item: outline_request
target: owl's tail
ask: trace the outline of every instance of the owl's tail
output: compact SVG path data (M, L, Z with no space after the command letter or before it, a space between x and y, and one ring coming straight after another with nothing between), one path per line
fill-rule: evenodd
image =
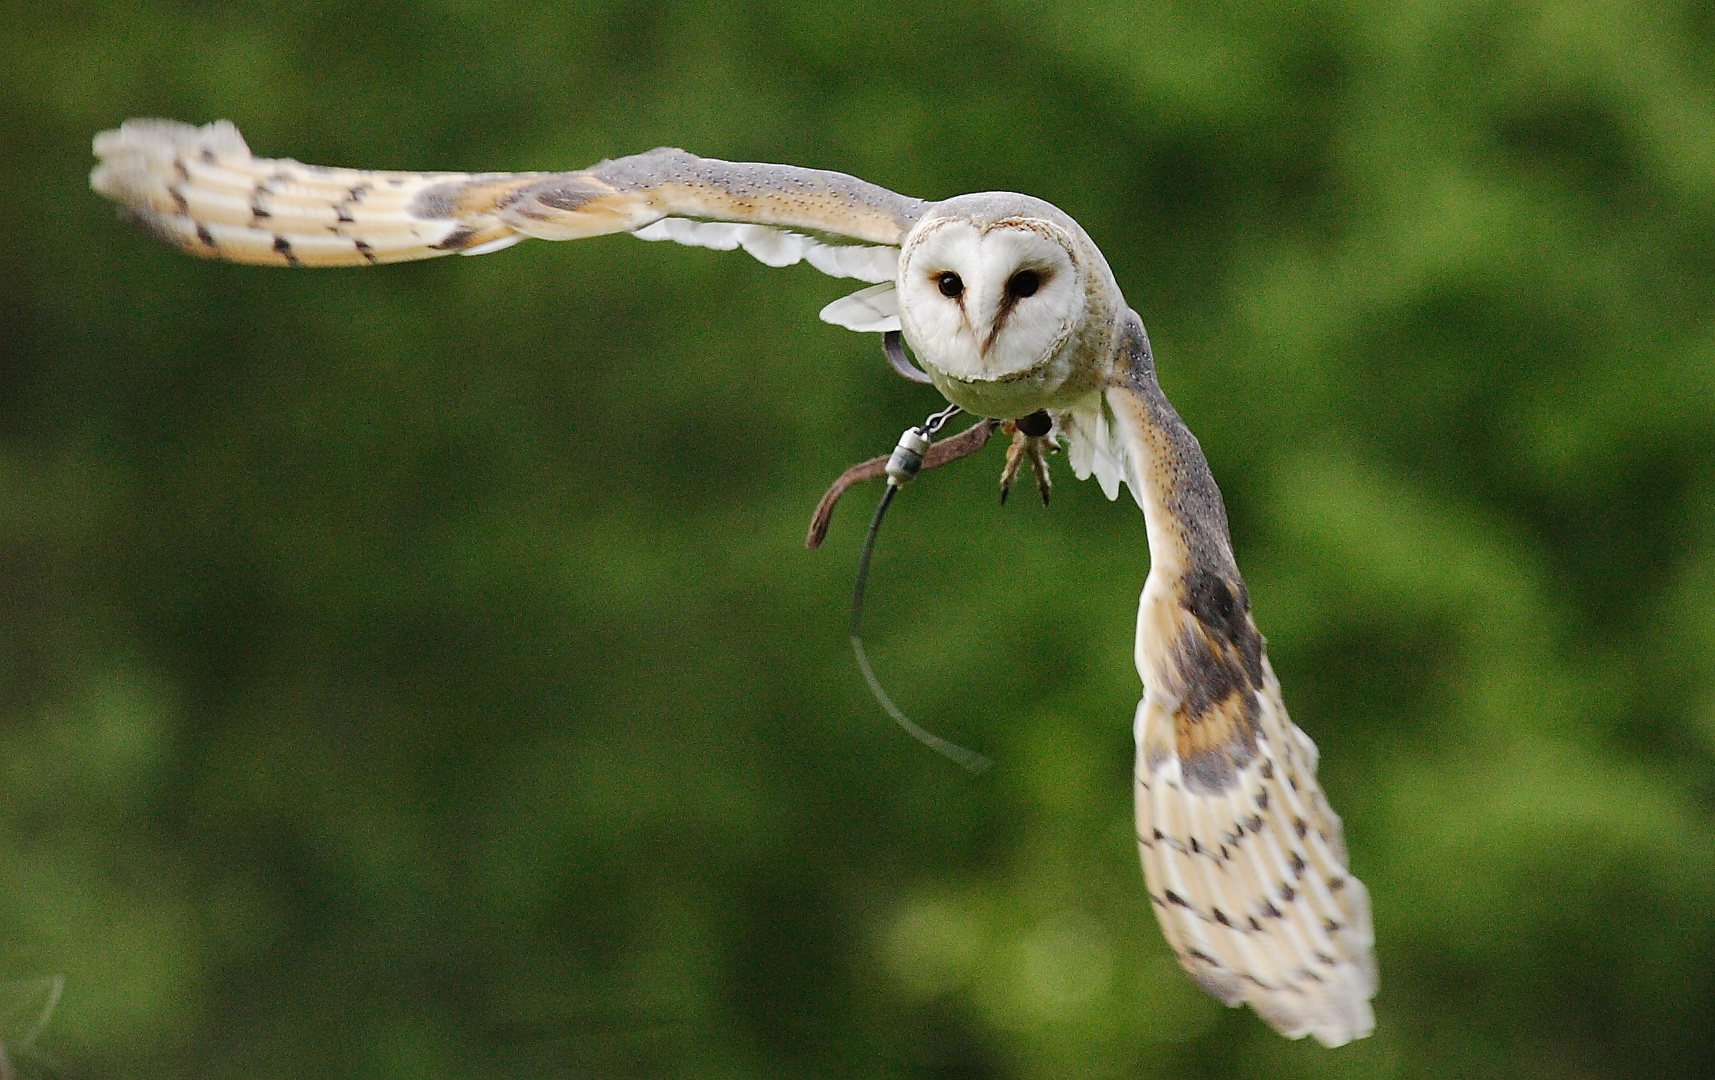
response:
M430 258L453 253L478 254L505 248L525 237L492 213L507 195L537 180L541 174L484 174L385 172L309 166L290 159L256 159L233 124L222 120L200 128L167 120L133 120L95 137L93 150L100 161L90 176L93 190L121 204L124 211L153 236L192 254L249 264L300 266L350 266ZM455 205L435 195L456 183L463 195Z

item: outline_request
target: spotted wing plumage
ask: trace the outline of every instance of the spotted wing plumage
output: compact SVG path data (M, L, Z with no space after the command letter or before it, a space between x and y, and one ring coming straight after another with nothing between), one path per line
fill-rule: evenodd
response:
M1316 746L1289 718L1231 550L1224 507L1199 446L1160 390L1142 324L1129 312L1114 366L1105 387L1055 417L1079 476L1096 475L1111 498L1125 480L1145 513L1151 563L1139 610L1134 658L1145 689L1134 719L1137 836L1149 894L1166 937L1180 962L1199 985L1231 1007L1246 1003L1289 1038L1312 1034L1325 1045L1339 1045L1372 1033L1376 972L1369 898L1363 884L1349 872L1342 825L1318 785Z
M1370 1034L1375 1024L1369 1001L1377 987L1367 890L1349 871L1341 824L1316 782L1317 749L1286 715L1275 676L1264 657L1261 684L1236 687L1225 711L1215 705L1198 716L1190 699L1160 700L1147 691L1137 716L1136 824L1146 882L1161 925L1180 962L1202 987L1230 1006L1247 1002L1276 1029L1294 1039L1309 1033L1331 1047Z
M243 263L285 266L353 266L497 251L526 238L562 240L625 232L645 238L727 250L741 248L772 267L806 261L826 274L876 283L893 282L900 239L928 204L843 174L781 165L725 162L664 148L570 172L480 174L392 172L323 167L254 156L233 124L222 121L199 127L163 120L133 120L95 137L92 188L119 203L150 234L191 254ZM846 326L837 300L829 321ZM866 308L860 322L878 321Z

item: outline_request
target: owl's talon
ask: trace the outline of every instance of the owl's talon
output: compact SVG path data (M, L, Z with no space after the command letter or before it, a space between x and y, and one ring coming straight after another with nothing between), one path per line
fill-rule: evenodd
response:
M1018 430L1017 421L1009 419L1002 422L1000 431L1011 436L1011 441L1007 449L1000 479L1000 500L1002 507L1006 504L1010 490L1022 463L1024 455L1024 447L1028 437Z
M1007 451L1000 482L1000 498L1003 506L1006 502L1012 485L1025 459L1029 458L1040 495L1045 506L1049 504L1052 484L1046 454L1057 448L1048 414L1039 412L1023 419L1003 421L999 430L1011 435L1012 439Z
M1035 479L1044 506L1049 505L1052 484L1046 455L1047 449L1053 449L1046 438L1029 438L1027 452L1032 464Z

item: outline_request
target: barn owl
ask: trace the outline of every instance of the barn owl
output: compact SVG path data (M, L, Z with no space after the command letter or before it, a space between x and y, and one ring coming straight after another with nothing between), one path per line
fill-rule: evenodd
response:
M741 248L771 267L806 261L825 273L867 284L821 310L821 319L859 332L901 332L936 388L951 402L982 418L1015 419L1045 412L1079 479L1094 475L1110 500L1125 483L1142 509L1150 561L1136 625L1135 658L1143 693L1134 713L1136 829L1149 898L1179 963L1201 987L1230 1006L1246 1003L1282 1034L1338 1045L1371 1033L1376 982L1369 896L1349 870L1342 825L1317 784L1317 747L1289 718L1231 549L1224 506L1199 444L1162 393L1141 318L1130 310L1102 253L1073 218L1040 199L1013 193L977 193L934 202L908 197L846 175L797 167L703 159L676 149L659 149L570 172L461 174L360 171L254 157L234 125L135 120L95 137L92 186L154 236L192 254L244 263L297 267L346 266L494 252L527 238L564 240L618 233L724 250Z

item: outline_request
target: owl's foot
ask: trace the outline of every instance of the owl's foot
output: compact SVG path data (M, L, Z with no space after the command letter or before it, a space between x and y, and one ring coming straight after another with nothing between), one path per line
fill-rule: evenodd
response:
M1044 505L1049 503L1052 484L1046 455L1058 448L1052 433L1052 420L1045 411L1040 410L1028 416L1003 422L1000 429L1013 437L1008 448L1000 482L1000 499L1004 505L1017 474L1026 458L1030 460L1035 480Z

